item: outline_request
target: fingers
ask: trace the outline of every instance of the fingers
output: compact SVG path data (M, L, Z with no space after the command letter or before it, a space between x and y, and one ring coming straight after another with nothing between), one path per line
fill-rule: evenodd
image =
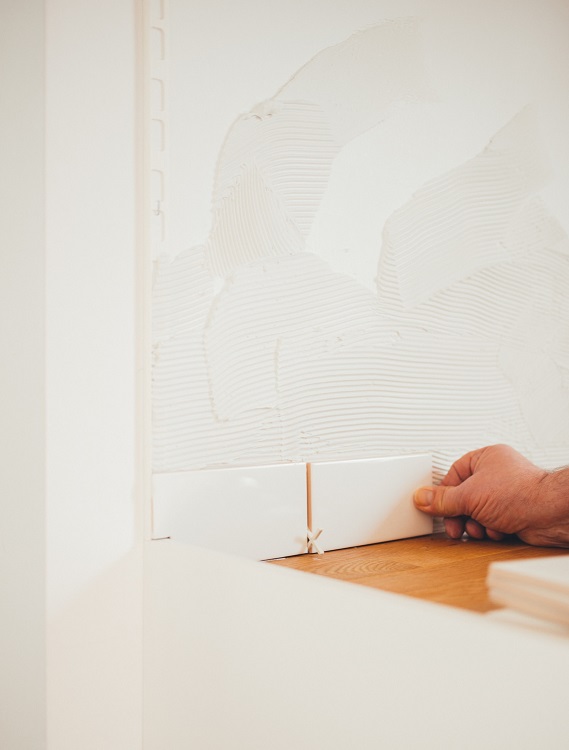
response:
M485 527L478 522L472 519L468 519L465 525L465 529L467 533L471 538L481 540L485 539L486 535Z
M472 537L476 539L483 539L486 537L493 541L501 541L505 538L506 534L485 527L481 524L471 519L461 516L444 519L445 531L449 538L456 540L461 538L465 531Z
M440 486L422 487L417 490L414 495L414 503L418 509L430 515L435 516L451 517L469 514L464 492L462 486Z
M494 541L501 541L505 538L505 534L501 532L493 530L493 529L486 528L486 533L489 539L493 540Z
M441 485L446 486L457 486L470 477L474 472L476 465L481 454L485 448L472 451L464 455L456 461L453 464L446 475L441 481Z
M444 519L445 530L447 535L452 539L459 539L463 536L465 528L465 518L461 516L457 517L449 518Z

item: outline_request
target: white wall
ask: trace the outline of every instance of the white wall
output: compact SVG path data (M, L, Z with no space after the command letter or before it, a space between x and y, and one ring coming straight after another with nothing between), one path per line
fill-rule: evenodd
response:
M42 750L45 746L45 598L44 571L45 547L45 477L44 254L44 21L43 0L3 0L0 12L0 101L2 105L0 124L0 225L2 229L0 255L0 349L3 355L0 370L0 501L1 508L0 560L0 745L7 750Z
M292 0L286 3L169 0L166 29L167 113L165 188L166 242L158 245L154 291L153 466L156 473L235 465L429 452L439 478L461 454L485 444L505 441L548 469L565 463L569 450L569 352L566 339L569 275L569 102L568 6L564 0L451 2L447 0Z
M138 467L140 442L137 325L140 301L135 290L141 253L137 228L137 54L137 4L129 0L82 1L47 0L46 33L46 182L47 528L48 746L54 750L128 750L141 746L141 619L142 533L141 492Z
M3 354L0 372L2 537L0 545L0 746L5 750L82 749L133 750L142 743L142 508L140 480L140 363L137 322L141 318L137 284L140 269L138 205L137 64L140 60L138 4L127 0L94 3L59 0L5 1L1 6L0 39L2 104L0 194L2 249L0 256L0 342Z

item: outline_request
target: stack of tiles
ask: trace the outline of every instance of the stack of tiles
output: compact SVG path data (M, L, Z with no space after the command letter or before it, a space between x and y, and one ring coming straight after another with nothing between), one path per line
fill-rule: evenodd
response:
M487 580L491 600L495 603L515 610L529 616L557 624L566 629L569 636L569 553L551 557L493 563L490 567Z

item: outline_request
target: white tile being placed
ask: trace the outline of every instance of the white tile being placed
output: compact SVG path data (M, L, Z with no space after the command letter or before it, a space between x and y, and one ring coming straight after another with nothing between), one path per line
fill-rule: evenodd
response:
M415 509L412 498L414 490L423 485L430 485L432 481L432 460L430 455L416 455L346 461L317 462L310 465L312 531L323 529L317 540L320 548L325 551L429 534L432 530L432 519Z
M265 466L228 468L153 474L153 538L165 537L258 560L306 553L306 514L307 492L305 464L284 464Z

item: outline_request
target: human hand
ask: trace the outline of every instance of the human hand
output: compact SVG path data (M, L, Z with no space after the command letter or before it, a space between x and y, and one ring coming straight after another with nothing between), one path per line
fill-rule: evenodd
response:
M538 468L511 447L504 445L494 445L470 452L455 462L439 486L418 488L414 497L416 507L429 515L444 517L446 533L456 540L466 531L469 536L478 539L489 538L498 542L507 534L515 534L524 541L533 545L569 547L569 469L550 472Z

